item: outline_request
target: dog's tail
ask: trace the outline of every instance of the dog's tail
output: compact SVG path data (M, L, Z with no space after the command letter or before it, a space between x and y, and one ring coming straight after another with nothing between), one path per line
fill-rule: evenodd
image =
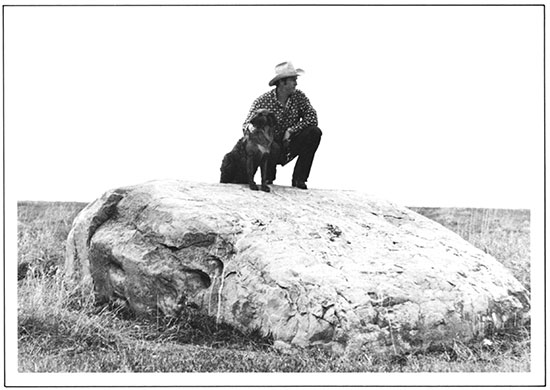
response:
M224 157L220 169L221 173L220 178L220 183L225 183L244 184L248 183L246 168L245 142L244 137L240 139L231 152L227 153Z
M220 183L236 183L239 179L238 175L239 171L243 169L235 160L231 154L229 153L224 156L220 170L221 174L220 175Z

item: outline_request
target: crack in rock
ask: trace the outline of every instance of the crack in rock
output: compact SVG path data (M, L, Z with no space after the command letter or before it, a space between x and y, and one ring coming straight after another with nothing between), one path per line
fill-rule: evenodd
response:
M108 196L93 216L90 221L88 231L87 244L89 244L93 236L98 229L107 221L115 217L117 213L117 206L119 202L123 199L125 192L124 190L117 190Z

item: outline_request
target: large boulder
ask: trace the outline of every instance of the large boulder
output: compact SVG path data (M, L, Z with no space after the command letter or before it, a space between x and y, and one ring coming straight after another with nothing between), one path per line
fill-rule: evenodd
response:
M340 351L361 348L371 351L400 351L460 340L466 341L498 328L518 326L529 317L529 294L502 264L440 225L408 209L359 192L335 190L304 190L273 185L271 193L253 192L246 186L230 184L202 184L177 181L154 181L144 184L111 190L85 208L75 220L67 242L66 273L94 289L98 300L121 302L137 313L173 316L188 308L201 311L243 329L258 329L280 341L303 346L321 343Z

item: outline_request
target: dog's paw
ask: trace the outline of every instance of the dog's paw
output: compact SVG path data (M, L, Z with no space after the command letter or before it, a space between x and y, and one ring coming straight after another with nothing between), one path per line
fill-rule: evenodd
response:
M261 188L261 190L265 192L269 192L271 191L269 186L265 185L262 185Z
M250 183L249 186L250 189L254 191L257 191L259 189L257 185L254 183Z

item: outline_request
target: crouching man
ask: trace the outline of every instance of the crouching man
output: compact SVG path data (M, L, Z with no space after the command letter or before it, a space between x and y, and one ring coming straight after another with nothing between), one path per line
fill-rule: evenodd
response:
M243 125L243 131L246 133L251 125L250 121L257 109L268 109L276 115L278 125L276 129L267 176L268 184L272 184L276 177L276 164L285 165L298 156L292 178L292 186L305 190L315 154L320 142L322 133L318 127L317 114L306 95L302 91L297 89L297 77L305 72L301 69L297 69L289 62L283 62L275 67L275 77L269 82L269 86L275 86L275 88L263 94L255 100Z

